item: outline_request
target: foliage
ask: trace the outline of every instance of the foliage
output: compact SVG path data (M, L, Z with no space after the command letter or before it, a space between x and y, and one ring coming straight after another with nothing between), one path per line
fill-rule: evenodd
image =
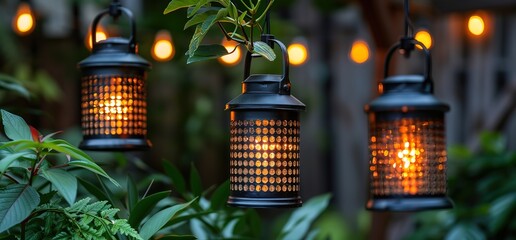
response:
M138 233L124 220L112 218L119 211L111 207L104 202L95 202L88 205L89 199L85 199L75 203L77 191L77 181L75 176L69 172L76 168L81 168L102 176L110 180L114 185L119 184L113 179L86 154L63 140L52 138L56 133L43 136L35 129L31 127L20 117L1 109L2 121L5 133L9 141L1 143L0 150L2 157L0 161L0 171L1 175L0 184L0 234L20 236L23 240L26 234L36 240L43 236L55 239L65 239L71 236L88 239L97 239L107 234L112 236L117 233L138 237ZM61 199L65 199L70 207L64 207L59 203ZM58 159L58 154L67 156L64 161ZM91 223L95 227L88 227Z
M263 42L258 41L254 41L255 28L264 33L264 27L261 23L265 18L274 1L257 0L258 1L251 0L247 2L246 0L233 1L229 0L171 0L163 14L167 14L183 8L188 8L187 15L189 20L185 25L185 29L195 26L195 30L191 39L188 52L188 63L216 58L224 55L229 54L223 46L215 44L207 45L201 45L202 41L210 29L215 26L218 26L228 40L233 40L245 46L249 52L258 54L271 61L275 60L275 55L270 46ZM230 26L231 31L227 31L225 26Z
M32 219L27 229L27 239L114 239L114 235L118 233L136 239L142 239L138 233L131 226L126 219L116 219L115 215L119 210L110 206L106 201L101 201L90 203L91 198L85 198L73 204L69 207L63 208L59 205L55 203L50 203L39 206L34 213L36 215L40 213L43 214L37 218Z
M455 203L454 209L446 211L438 211L419 214L417 218L417 230L408 238L413 239L513 239L516 234L516 186L516 152L505 150L505 140L499 134L485 133L481 136L481 151L474 154L464 147L457 147L450 150L449 194Z

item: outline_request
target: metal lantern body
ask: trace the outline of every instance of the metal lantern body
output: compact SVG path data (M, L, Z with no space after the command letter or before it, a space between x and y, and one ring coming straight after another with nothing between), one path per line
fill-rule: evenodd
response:
M129 39L121 38L112 38L96 43L94 38L93 50L92 54L78 64L82 74L82 83L81 98L82 116L81 121L84 138L79 147L88 150L106 150L110 151L129 150L140 150L148 148L150 144L146 137L147 132L146 101L146 73L150 66L148 62L136 54L136 45L133 37ZM102 14L93 22L93 33ZM134 21L133 23L133 35L134 37Z
M449 110L449 106L437 100L432 93L431 80L419 75L402 75L385 78L380 87L380 96L365 107L369 118L370 180L370 198L367 203L367 208L373 210L404 211L416 211L420 210L448 208L452 207L452 203L446 196L446 166L447 156L446 151L444 114Z
M288 56L284 53L284 75L255 75L249 76L250 58L249 53L246 59L246 79L242 84L242 94L228 103L225 109L230 111L230 189L231 193L227 203L231 206L260 208L265 207L295 207L303 204L299 195L299 177L300 111L305 110L305 105L290 94L290 83L288 79ZM284 46L278 41L284 51Z

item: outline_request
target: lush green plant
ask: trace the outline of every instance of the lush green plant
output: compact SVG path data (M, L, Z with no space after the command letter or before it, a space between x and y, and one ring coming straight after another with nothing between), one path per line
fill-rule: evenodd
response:
M187 15L189 20L184 27L185 29L195 26L195 31L191 39L188 52L188 63L216 58L228 54L227 50L222 46L217 44L207 45L201 45L202 41L210 29L215 26L219 27L227 39L235 41L245 46L249 52L258 54L271 61L275 59L275 54L268 44L263 42L254 40L255 32L255 28L262 32L265 30L261 23L274 2L274 0L270 0L267 4L265 0L241 0L237 1L225 0L171 0L164 12L166 14L184 8L188 8ZM225 25L230 25L231 31L227 31Z
M450 152L449 173L449 194L455 203L453 210L428 212L417 215L417 229L408 239L514 239L516 232L516 152L505 150L505 139L498 134L490 133L484 133L481 137L481 152L473 153L463 147L452 148Z
M129 236L138 237L137 233L125 220L113 219L116 209L111 209L109 205L96 203L85 207L89 200L84 200L74 204L77 191L77 181L75 177L69 170L76 168L82 168L111 180L114 184L118 184L86 154L63 140L52 138L56 133L43 136L35 129L27 125L25 121L20 117L1 109L1 115L5 133L10 140L1 144L0 149L3 157L0 161L1 182L0 197L0 232L5 232L19 236L24 240L29 228L32 233L39 232L36 236L53 237L60 238L71 235L88 239L96 238L110 234L121 233ZM84 228L85 221L100 224L97 229ZM53 230L40 231L36 230L42 221L47 226ZM72 207L63 207L60 203L62 198ZM66 154L66 159L62 160L54 157L59 154ZM64 223L77 223L70 226Z
M220 185L204 189L201 183L201 178L195 166L191 166L188 178L185 178L179 169L169 162L164 162L164 174L156 172L148 172L149 178L140 180L142 183L151 182L172 187L174 194L171 195L171 191L163 191L152 194L142 200L145 204L136 205L131 212L129 219L130 224L137 229L139 224L133 224L132 218L136 215L141 216L148 214L152 215L159 211L160 205L167 205L187 201L191 202L191 206L173 217L161 221L162 229L157 233L166 236L177 236L190 237L194 236L200 239L261 239L265 238L286 239L301 239L306 237L311 239L319 234L313 224L316 220L328 206L330 195L326 194L312 199L305 203L303 207L295 210L286 222L281 222L281 226L278 230L263 236L263 219L255 209L245 209L229 207L225 204L229 194L229 182L227 181ZM98 189L91 183L81 181L88 190L100 199L106 199L116 206L121 206L122 211L127 211L123 202L130 204L132 196L139 192L134 182L127 180L128 186L127 191L122 194L114 194L106 188ZM146 213L138 213L146 208ZM137 222L142 218L137 217ZM104 184L100 180L100 185Z

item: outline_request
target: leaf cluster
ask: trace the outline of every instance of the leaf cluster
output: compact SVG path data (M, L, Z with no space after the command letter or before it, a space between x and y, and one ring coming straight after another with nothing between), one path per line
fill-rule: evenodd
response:
M516 153L505 148L505 140L501 135L494 133L483 133L481 137L481 152L474 153L464 147L455 147L450 150L450 156L448 176L449 177L448 192L455 204L453 210L423 213L418 216L418 227L410 239L513 239L516 234L516 188Z
M50 203L39 206L35 211L34 215L40 215L31 219L27 227L27 239L85 239L115 239L116 234L120 234L135 239L141 240L140 235L131 226L126 219L116 219L115 214L120 210L113 207L105 201L91 202L90 197L80 200L68 207L64 208L60 205L55 203Z
M189 63L217 58L226 54L230 54L224 46L216 44L206 45L201 45L202 41L205 37L210 29L216 26L222 31L227 40L232 40L246 47L249 52L261 55L272 62L276 56L270 47L266 43L259 41L254 41L255 28L264 33L264 27L262 22L275 0L271 0L266 3L262 0L241 0L237 1L225 0L171 0L164 12L165 15L180 9L187 8L187 16L189 19L186 23L184 28L196 27L194 33L191 39L187 53Z

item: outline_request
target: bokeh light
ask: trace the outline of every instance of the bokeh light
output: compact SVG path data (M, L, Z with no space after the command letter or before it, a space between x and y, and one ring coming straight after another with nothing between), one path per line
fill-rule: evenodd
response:
M290 45L289 45L287 50L288 52L290 63L291 65L296 66L303 65L308 59L308 52L307 48L304 44L300 43L294 43Z
M231 66L237 65L240 62L242 55L240 48L241 47L237 47L237 43L234 41L229 41L225 39L222 42L222 44L226 49L229 52L233 52L231 53L218 58L218 61L224 65Z
M175 49L173 43L171 35L168 31L164 30L162 30L157 33L152 47L151 54L154 60L161 62L165 62L170 60L174 57L175 53Z
M370 52L368 44L364 41L362 40L358 40L353 43L351 50L349 54L350 59L354 62L360 64L364 63L368 60L370 56Z
M35 20L34 15L31 8L30 8L29 4L22 2L19 6L15 16L14 15L13 22L13 29L18 35L23 36L30 34L34 29L35 27Z
M471 34L475 36L479 36L483 34L485 31L485 22L483 18L481 16L477 15L474 15L470 17L468 21L468 29Z
M416 40L422 43L428 49L430 49L433 45L433 40L431 34L426 30L420 30L416 33L415 38ZM415 45L418 49L422 49L419 45Z

